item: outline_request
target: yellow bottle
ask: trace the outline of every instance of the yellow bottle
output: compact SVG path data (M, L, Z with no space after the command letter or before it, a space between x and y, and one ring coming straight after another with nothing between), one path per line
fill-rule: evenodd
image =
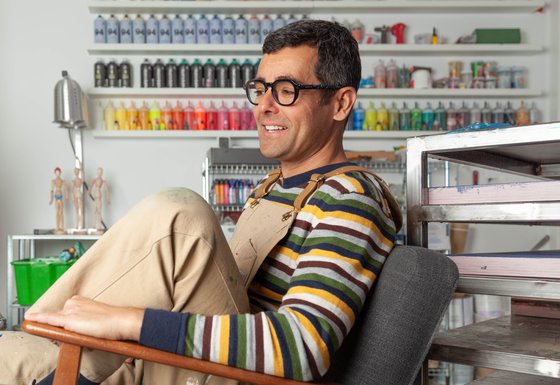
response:
M126 117L126 111L123 101L119 102L119 103L115 112L115 121L118 126L119 127L115 129L123 130L127 130L128 128Z
M150 111L145 101L144 100L138 114L139 115L137 128L140 130L149 130L153 129L151 125L150 118Z
M115 110L112 101L109 101L103 111L104 125L106 130L114 130L115 128Z
M139 112L134 101L131 101L130 107L127 109L126 113L128 129L131 130L138 130L139 128L139 123L138 125L139 117Z
M161 128L161 111L159 105L156 100L154 101L151 106L149 114L150 118L151 125L153 130L160 130Z

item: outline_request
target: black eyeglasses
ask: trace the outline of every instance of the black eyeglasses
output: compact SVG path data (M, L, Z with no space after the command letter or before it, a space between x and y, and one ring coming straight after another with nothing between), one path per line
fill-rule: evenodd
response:
M279 104L283 106L289 106L295 103L298 97L300 90L337 90L343 87L341 86L323 84L313 85L301 85L289 79L280 79L271 83L260 80L250 80L242 87L245 89L247 97L251 104L258 105L261 100L269 88L272 90L273 99Z

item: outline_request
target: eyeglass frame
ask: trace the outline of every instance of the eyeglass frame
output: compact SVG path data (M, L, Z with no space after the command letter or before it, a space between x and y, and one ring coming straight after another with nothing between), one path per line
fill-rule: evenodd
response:
M272 94L274 101L280 105L285 107L293 105L298 99L300 90L338 90L346 86L341 86L325 84L322 83L317 85L304 85L300 84L293 80L288 78L282 78L276 80L272 82L266 82L261 79L253 79L249 80L243 85L243 89L245 90L247 98L251 104L256 106L259 104L253 102L249 96L249 89L247 85L252 82L256 82L264 85L265 89L263 95L270 89L272 90ZM280 82L287 82L291 83L294 87L294 96L292 102L288 104L284 104L279 101L274 85Z

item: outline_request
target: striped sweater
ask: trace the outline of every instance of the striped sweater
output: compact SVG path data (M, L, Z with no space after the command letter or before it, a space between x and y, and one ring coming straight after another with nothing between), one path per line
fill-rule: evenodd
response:
M393 221L385 215L386 203L377 184L356 171L331 177L317 190L297 217L287 236L276 246L265 260L249 287L249 296L254 314L204 316L199 314L177 313L148 309L144 318L140 343L173 352L259 372L306 381L320 378L328 369L331 359L356 320L366 297L394 243L396 230ZM325 173L345 164L327 166L307 173L284 179L264 198L278 204L291 206L313 173Z

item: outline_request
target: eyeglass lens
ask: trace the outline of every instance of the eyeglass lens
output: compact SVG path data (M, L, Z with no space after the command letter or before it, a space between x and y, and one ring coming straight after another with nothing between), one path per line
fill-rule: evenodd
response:
M292 82L285 80L278 80L272 83L272 95L275 101L281 105L287 106L293 104L297 97L297 91L295 86ZM247 95L250 102L256 105L259 104L269 87L268 85L261 81L251 81L246 84Z

